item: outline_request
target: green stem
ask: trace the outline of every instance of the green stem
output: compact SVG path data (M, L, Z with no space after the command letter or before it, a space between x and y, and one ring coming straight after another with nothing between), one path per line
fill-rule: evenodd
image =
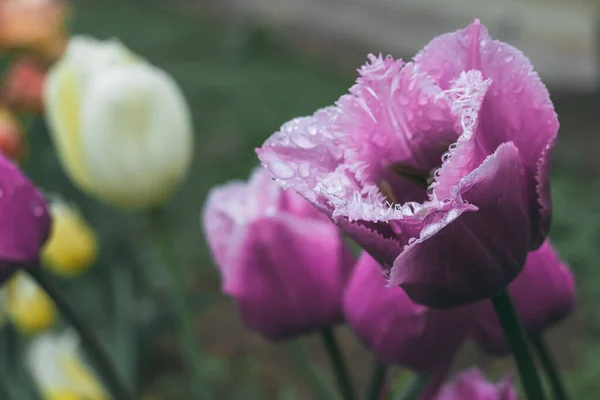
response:
M78 334L84 347L95 362L98 371L108 389L111 391L116 400L133 400L133 397L118 375L110 358L100 342L91 330L77 314L68 301L63 298L46 277L41 269L36 269L29 268L25 269L40 286L52 299L63 316L75 330Z
M354 392L352 387L350 375L345 363L342 353L339 347L332 328L326 328L321 331L321 337L325 348L329 356L334 373L339 386L340 391L344 400L354 400L355 398Z
M0 399L5 400L12 400L13 398L12 394L11 393L6 380L4 376L4 374L0 374Z
M387 370L386 366L379 361L376 356L374 359L371 375L371 377L366 397L367 400L377 400L381 397L382 388L384 384Z
M393 400L417 400L425 388L429 380L430 376L427 374L420 374L415 376L402 391L393 396Z
M307 356L308 352L299 339L295 339L290 342L289 346L291 355L298 370L305 380L317 400L331 400L332 398L336 398L336 394L327 383L323 380L323 376L316 370L314 365Z
M508 291L505 290L503 293L491 299L491 300L515 359L525 393L528 400L544 400L545 396L543 390L527 341L524 330L521 324Z
M193 323L191 319L192 313L188 307L187 301L184 275L180 267L176 254L172 245L164 209L155 209L150 212L150 218L157 236L158 244L163 254L166 268L170 276L172 297L175 304L176 311L178 315L180 326L179 332L182 349L192 376L195 391L198 399L212 399L208 384L204 378L204 370L200 353L200 348L196 338L196 334Z
M567 400L568 398L565 388L546 343L541 334L531 338L531 341L538 355L545 373L549 380L552 388L555 400Z

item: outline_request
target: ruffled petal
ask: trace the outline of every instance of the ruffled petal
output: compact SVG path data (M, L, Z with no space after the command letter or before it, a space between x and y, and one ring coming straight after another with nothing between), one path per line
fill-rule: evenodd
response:
M439 155L459 137L454 128L455 119L448 100L430 76L411 62L403 66L403 61L369 55L370 62L359 70L360 76L356 84L350 90L351 94L341 97L337 104L340 114L339 120L340 130L344 133L345 159L350 169L362 185L369 183L377 183L382 179L395 179L387 170L391 164L397 164L411 168L422 173L427 177L432 169L439 164ZM409 179L399 179L391 184L394 189L394 195L399 203L424 200L425 194L421 185Z
M517 275L523 267L529 242L529 222L524 200L523 173L519 152L511 142L502 145L476 169L462 179L453 190L460 194L464 200L477 207L477 211L464 213L453 219L448 218L437 221L431 227L427 225L421 230L421 236L406 248L395 261L390 276L390 285L400 285L415 302L434 308L452 307L488 298L501 292Z
M539 199L536 187L540 181L536 180L541 159L549 158L552 145L557 135L559 123L547 89L541 81L527 57L517 49L505 43L491 39L485 27L477 19L473 24L462 30L442 35L430 42L415 58L415 62L424 70L434 77L442 88L449 88L462 72L474 69L481 71L485 79L491 78L491 85L481 110L480 123L481 135L477 135L477 142L489 155L502 143L512 141L519 150L526 172L526 181L532 221L532 249L539 247L548 233L549 223L548 219L549 211L547 199ZM550 161L542 161L546 166Z
M351 256L335 226L329 222L322 223L289 216L278 215L273 217L261 218L247 225L235 240L235 251L231 251L227 260L228 272L224 277L224 291L234 298L247 326L271 339L282 339L342 322L341 302L342 294L353 263Z

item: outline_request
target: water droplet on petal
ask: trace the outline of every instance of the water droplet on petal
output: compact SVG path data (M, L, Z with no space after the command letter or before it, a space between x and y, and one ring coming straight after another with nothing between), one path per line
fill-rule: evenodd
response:
M316 144L308 137L302 134L296 134L292 136L291 137L292 142L293 141L295 145L302 149L307 149L305 150L311 149L316 147Z
M279 179L289 179L295 177L295 171L293 167L286 163L282 161L278 160L271 163L270 168L271 172Z
M34 206L33 209L33 215L36 217L40 217L44 215L44 208L40 206Z
M313 125L311 125L306 128L307 133L308 133L313 136L317 134L318 132L317 128Z
M408 240L408 245L412 245L417 239L413 237Z
M408 105L410 101L408 97L403 94L399 94L398 97L398 101L400 105Z
M425 96L420 96L418 100L418 104L421 106L423 106L427 105L428 101L427 97Z
M514 60L514 56L512 55L507 55L504 59L504 61L505 63L509 63L513 61Z
M450 150L453 150L457 148L457 144L456 143L452 143L449 147Z
M447 162L451 157L452 155L448 152L447 152L442 155L441 159L443 163Z
M310 174L310 165L307 163L301 163L298 170L300 176L303 178L308 178Z

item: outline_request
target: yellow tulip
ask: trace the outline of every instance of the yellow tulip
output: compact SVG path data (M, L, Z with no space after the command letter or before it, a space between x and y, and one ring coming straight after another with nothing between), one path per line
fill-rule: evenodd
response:
M128 208L145 208L159 205L168 199L184 178L189 168L193 152L193 140L191 118L186 101L175 81L165 73L134 54L117 41L101 42L90 38L74 37L70 41L63 57L49 72L45 83L44 94L47 115L52 139L64 169L74 183L87 193L112 205Z
M36 383L46 399L59 400L83 399L88 400L109 400L108 396L95 375L84 362L79 355L78 349L79 345L79 339L72 330L59 334L52 334L48 333L35 338L31 343L27 353L27 364Z
M32 335L48 329L52 326L56 318L56 312L54 303L44 290L38 286L26 273L21 272L17 272L5 283L3 297L6 302L5 307L12 322L21 333L27 335Z
M50 210L53 220L50 236L42 249L41 258L44 266L56 274L65 277L73 277L90 268L96 260L98 252L98 240L93 229L75 208L59 200L53 200L50 206Z

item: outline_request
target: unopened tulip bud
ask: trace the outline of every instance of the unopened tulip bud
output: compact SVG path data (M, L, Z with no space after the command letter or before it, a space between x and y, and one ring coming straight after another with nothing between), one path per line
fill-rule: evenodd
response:
M42 259L44 266L56 274L66 277L75 276L90 268L96 260L98 252L98 240L93 229L75 208L59 200L54 200L51 205L50 211L53 218L53 224L50 236L42 251Z
M22 112L42 112L42 90L46 72L45 68L33 59L27 58L22 58L12 64L4 79L0 93L3 102L12 110Z
M214 259L221 272L223 283L223 291L234 299L245 323L249 328L272 340L286 339L297 335L316 331L342 322L342 298L345 285L353 263L352 257L335 225L319 214L312 205L295 193L284 191L277 186L263 169L256 169L248 182L233 182L213 189L209 195L203 214L203 226Z
M509 291L520 319L526 332L532 337L542 334L547 329L568 317L574 308L576 300L575 279L568 266L561 261L549 241L545 241L541 248L529 254L523 272L509 285ZM479 312L477 321L474 326L473 335L476 342L487 352L494 355L505 355L510 353L510 347L506 341L504 332L489 301L478 304Z
M84 362L79 354L79 339L71 330L60 334L53 334L47 333L36 338L30 345L27 352L27 364L34 380L44 398L54 400L75 399L108 400L108 396L93 372Z
M157 206L165 202L179 185L189 169L193 152L193 140L191 118L185 98L174 80L164 72L135 55L117 41L101 42L91 38L73 37L63 58L50 70L45 85L45 105L52 138L63 166L69 176L81 189L107 203L128 208L137 208Z
M16 1L0 1L0 51L22 49L36 53L50 60L56 59L64 50L67 38L65 26L65 22L69 12L69 8L63 0L20 0Z
M396 286L388 288L380 266L370 255L364 252L354 269L344 295L344 314L348 324L367 347L375 353L382 362L388 365L398 364L425 373L436 372L452 360L456 352L467 337L471 313L469 306L447 310L435 310L414 303L402 289Z
M4 108L0 107L0 152L8 158L17 162L21 161L27 156L27 143L23 133L21 125L15 116L11 112Z
M3 288L6 295L8 313L12 322L19 331L26 335L32 335L50 328L53 324L56 318L56 312L54 303L46 292L33 281L26 273L18 272L8 280Z
M486 380L482 373L477 369L470 369L459 374L454 381L443 387L435 400L517 400L517 393L509 377L504 378L501 382L496 383L492 383Z
M52 223L48 210L47 202L43 196L11 161L0 155L0 283L6 280L16 270L22 267L34 268L39 265L40 250L48 237Z

